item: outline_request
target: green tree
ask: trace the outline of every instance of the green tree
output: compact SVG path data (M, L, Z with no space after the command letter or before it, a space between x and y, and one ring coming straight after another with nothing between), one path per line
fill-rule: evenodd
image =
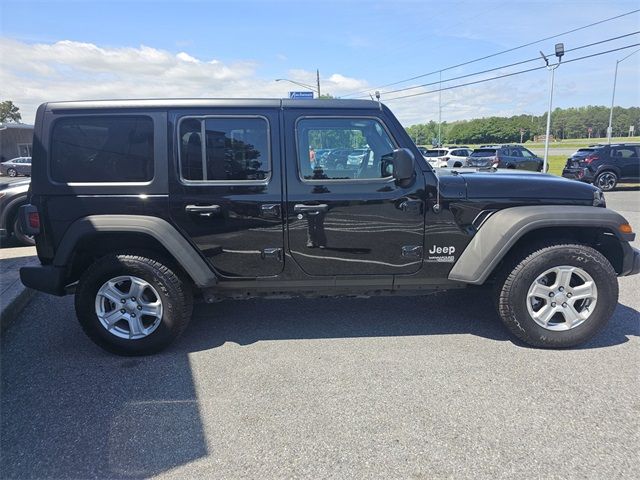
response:
M487 117L442 124L442 135L443 143L470 143L474 144L493 143L520 142L520 132L522 128L522 141L532 140L536 135L545 134L547 112L539 116L531 115L518 115L510 117ZM552 113L551 132L558 139L586 138L591 127L593 138L606 136L609 117L609 108L604 106L585 106L565 109L556 108ZM627 136L630 126L635 125L635 132L640 132L640 107L615 107L613 113L613 136ZM437 137L437 123L431 121L427 124L412 125L406 129L413 140L420 144L430 144L432 139Z
M19 123L21 119L21 115L19 112L19 108L10 100L7 100L0 102L0 123L11 122Z

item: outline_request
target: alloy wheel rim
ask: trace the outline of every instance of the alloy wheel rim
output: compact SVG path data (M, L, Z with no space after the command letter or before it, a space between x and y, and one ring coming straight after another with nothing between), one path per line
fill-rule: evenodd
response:
M105 282L97 292L95 302L95 311L101 325L111 334L120 338L131 340L141 339L147 337L157 329L161 322L163 314L163 307L161 299L156 289L148 282L138 277L126 275L113 278Z
M613 175L609 173L604 173L606 174L603 174L599 177L598 186L604 190L609 190L613 188L615 184L615 178Z
M577 327L585 322L592 314L596 306L598 298L597 286L592 277L584 270L578 267L565 265L551 268L544 272L536 278L529 288L526 299L528 312L536 323L547 330L558 331L566 331Z

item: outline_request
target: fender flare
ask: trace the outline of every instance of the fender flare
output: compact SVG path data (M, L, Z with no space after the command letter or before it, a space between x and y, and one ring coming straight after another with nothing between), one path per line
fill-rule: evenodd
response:
M531 231L551 227L592 227L605 228L615 234L621 242L633 241L635 234L624 234L619 231L619 226L628 222L623 216L609 209L599 207L550 205L548 206L535 206L513 207L498 211L487 219L457 260L450 272L448 279L476 285L483 284L499 263L522 236Z
M78 219L69 227L58 246L53 265L57 267L65 267L71 259L77 243L83 238L97 233L114 232L138 233L150 236L159 242L174 258L199 288L216 285L217 279L211 268L196 250L176 228L166 221L156 217L137 215L93 215Z

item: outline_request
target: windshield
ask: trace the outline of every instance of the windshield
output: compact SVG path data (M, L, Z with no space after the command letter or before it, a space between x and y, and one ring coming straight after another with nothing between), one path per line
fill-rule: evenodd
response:
M495 156L496 154L496 149L479 149L474 151L471 155L471 157L486 157Z

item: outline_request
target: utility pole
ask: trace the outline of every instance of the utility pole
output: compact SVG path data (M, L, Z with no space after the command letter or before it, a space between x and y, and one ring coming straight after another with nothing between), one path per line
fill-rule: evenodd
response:
M636 53L640 52L640 49L631 53L625 57L620 60L617 60L615 69L614 78L612 97L608 128L607 133L608 143L611 144L612 132L612 122L614 103L616 86L617 78L618 65L620 63Z
M318 98L322 97L321 96L320 83L319 69L317 69L317 84Z
M552 105L554 82L554 75L555 71L560 65L562 56L564 55L564 46L562 42L555 45L555 54L558 59L558 63L554 65L549 65L549 60L541 50L540 53L546 64L547 69L551 72L549 100L546 129L543 165L542 173L546 173L548 166L548 157L549 143L551 119Z
M442 144L441 139L441 122L442 104L441 99L442 101L442 71L440 71L439 74L439 106L438 127L438 148Z

